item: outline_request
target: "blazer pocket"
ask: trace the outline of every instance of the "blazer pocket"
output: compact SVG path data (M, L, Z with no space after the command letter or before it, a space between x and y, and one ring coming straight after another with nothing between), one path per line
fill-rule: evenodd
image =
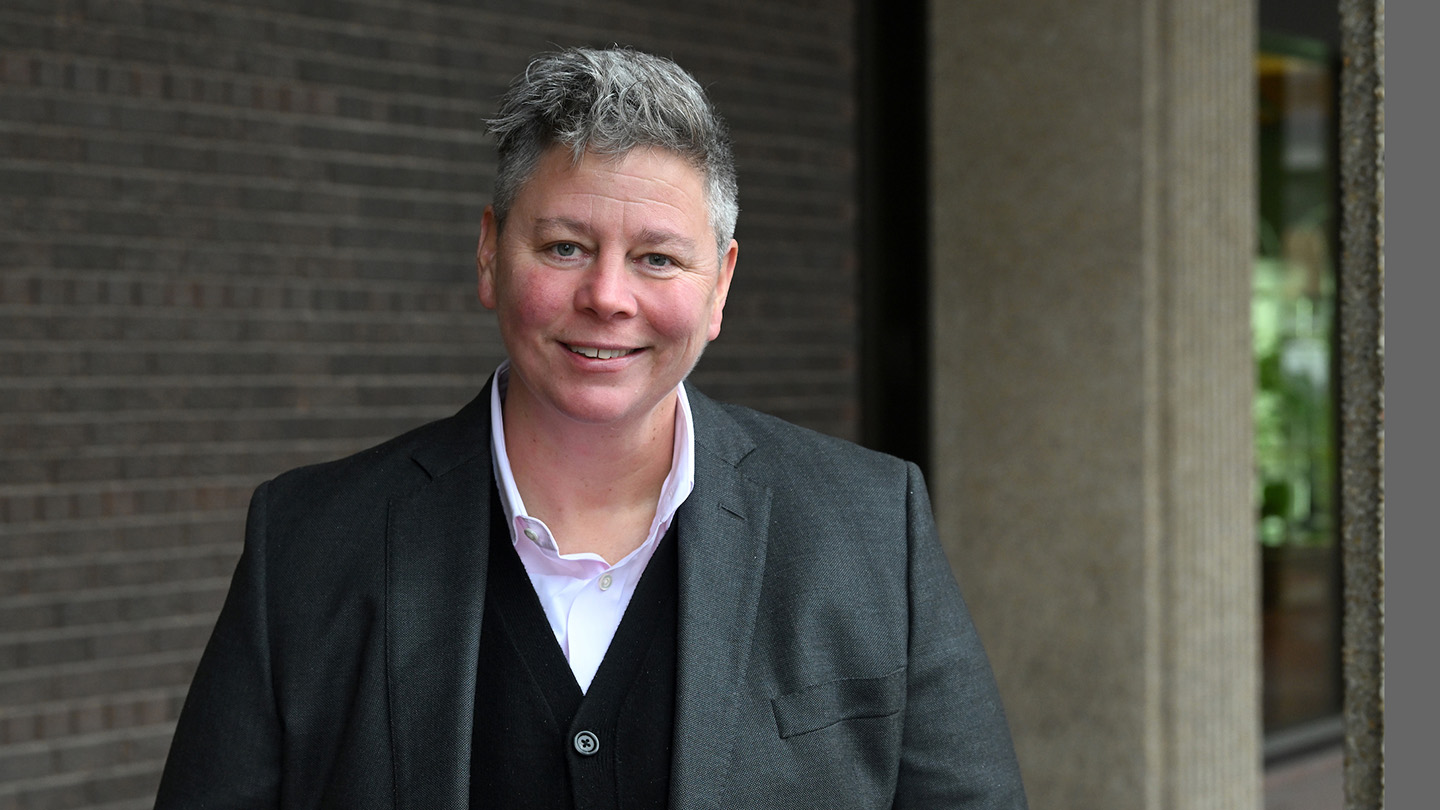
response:
M902 667L886 675L873 678L838 679L772 698L772 707L780 737L785 738L820 730L845 720L884 717L898 713L904 707L906 667Z

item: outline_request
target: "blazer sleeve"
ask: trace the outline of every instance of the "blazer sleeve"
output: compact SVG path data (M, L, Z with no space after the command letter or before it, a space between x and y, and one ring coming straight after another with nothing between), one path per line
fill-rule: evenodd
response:
M1023 810L1027 807L1016 756L991 669L938 538L926 487L917 466L907 463L907 530L910 612L905 715L900 764L894 810L950 809Z
M155 807L159 810L190 808L278 808L281 765L281 731L271 674L271 661L267 627L266 565L266 483L259 487L252 498L247 519L245 544L226 599L198 667L180 716L162 776Z

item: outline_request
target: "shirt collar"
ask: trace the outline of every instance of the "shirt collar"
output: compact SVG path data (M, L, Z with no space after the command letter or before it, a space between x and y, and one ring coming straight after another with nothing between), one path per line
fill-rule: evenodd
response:
M692 414L683 382L677 386L677 405L675 419L675 433L671 467L663 483L656 511L645 544L652 544L669 526L675 513L694 488L694 430ZM510 363L508 359L501 362L493 377L490 406L491 426L492 467L513 543L520 537L519 521L535 521L528 513L514 480L504 436L502 407L507 392ZM538 535L537 543L553 552L558 551L548 533Z

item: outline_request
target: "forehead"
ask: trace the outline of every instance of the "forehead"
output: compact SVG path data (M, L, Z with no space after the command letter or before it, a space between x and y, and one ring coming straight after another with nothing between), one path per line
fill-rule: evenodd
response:
M587 151L577 160L571 150L556 145L543 153L533 173L517 195L512 213L527 219L562 219L582 220L592 218L658 219L676 226L708 225L703 173L682 157L663 148L641 147L617 155L604 155Z

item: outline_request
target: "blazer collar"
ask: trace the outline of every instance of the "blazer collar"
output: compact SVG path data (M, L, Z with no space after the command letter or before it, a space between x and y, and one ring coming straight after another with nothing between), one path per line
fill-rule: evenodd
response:
M495 381L492 375L479 394L454 415L434 425L435 431L426 441L418 442L410 451L412 458L433 479L437 479L459 466L476 459L490 463L490 390Z
M735 723L751 647L765 561L771 490L743 475L737 466L756 445L722 408L691 387L689 392L696 432L696 487L676 515L679 558L679 606L675 727L671 779L671 805L678 810L723 807L722 789L728 779L735 741Z
M469 807L469 753L473 729L475 678L488 558L492 477L489 425L489 383L478 397L453 417L435 426L435 433L411 450L411 458L432 478L426 485L389 501L386 558L386 662L396 806L402 810Z

